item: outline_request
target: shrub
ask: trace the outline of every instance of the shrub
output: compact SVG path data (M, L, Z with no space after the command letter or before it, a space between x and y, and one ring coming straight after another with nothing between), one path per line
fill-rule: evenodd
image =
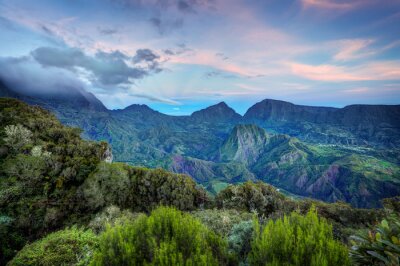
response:
M101 212L97 213L93 219L90 222L88 226L91 229L96 233L100 233L104 231L106 229L107 225L109 225L113 226L118 223L122 223L127 220L133 220L137 218L140 214L141 213L133 213L128 210L124 210L122 211L116 206L110 205L112 206L107 207Z
M219 193L216 198L216 202L218 207L223 208L234 208L242 210L251 211L255 211L261 214L268 215L278 210L283 210L285 203L286 199L284 195L280 193L272 186L261 182L253 183L250 181L240 185L231 185L226 188Z
M228 257L226 253L226 243L218 236L203 225L196 219L189 215L172 208L166 207L159 207L148 216L142 215L132 222L127 221L126 223L110 227L102 234L100 242L100 247L93 260L91 265L223 265L227 264Z
M351 237L353 244L350 254L352 261L357 265L387 265L389 266L400 265L400 220L398 216L390 216L389 218L385 219L374 228L372 230L366 231L356 236Z
M143 211L148 212L155 208L160 204L164 205L173 206L181 210L191 210L195 209L208 200L206 193L197 187L195 182L188 176L173 173L160 169L149 169L134 167L119 163L107 163L103 162L98 165L96 170L86 179L83 185L80 189L80 192L83 197L82 201L87 203L87 207L93 210L97 210L106 206L115 205L121 208L128 208L134 211Z
M397 197L387 198L383 199L382 202L383 205L385 209L389 212L391 212L400 213L400 196L395 196Z
M192 211L192 215L197 218L205 225L216 233L224 237L228 236L234 225L244 221L252 220L253 214L246 212L240 212L236 210L232 209L221 210L219 209L207 209L203 210Z
M319 219L314 207L304 216L294 212L289 215L275 221L271 220L261 229L256 219L254 226L255 232L251 247L251 251L249 257L249 262L253 265L313 265L317 266L324 265L349 265L349 260L347 248L337 241L333 239L332 228L323 218Z
M98 239L92 231L86 231L73 227L74 228L67 229L50 234L43 238L31 244L27 245L19 252L13 260L9 262L9 266L25 265L23 266L32 265L41 265L45 266L56 265L87 265L90 260L94 250L98 244Z
M229 251L235 254L237 254L241 261L245 260L247 256L251 249L251 243L253 231L253 222L250 220L246 221L242 221L234 225L229 233L228 237L228 241Z

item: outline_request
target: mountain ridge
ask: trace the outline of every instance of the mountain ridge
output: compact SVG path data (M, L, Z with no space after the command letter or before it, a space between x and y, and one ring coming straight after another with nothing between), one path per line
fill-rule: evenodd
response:
M66 102L55 102L48 98L35 98L13 94L11 90L0 87L0 95L18 98L29 103L39 105L53 112L64 124L82 128L84 137L93 140L107 140L112 147L115 161L124 162L129 164L155 168L159 167L179 173L187 174L211 191L217 191L221 184L244 182L248 180L262 180L297 195L312 197L328 201L344 200L360 207L373 207L380 206L379 199L386 195L396 195L400 188L400 131L399 120L396 116L400 109L400 105L388 106L351 105L345 108L318 107L302 106L282 101L267 99L256 104L242 117L224 102L219 103L195 112L189 116L172 116L156 111L146 105L134 104L122 109L110 110L96 106L96 101L90 101L81 94L74 94L82 101Z

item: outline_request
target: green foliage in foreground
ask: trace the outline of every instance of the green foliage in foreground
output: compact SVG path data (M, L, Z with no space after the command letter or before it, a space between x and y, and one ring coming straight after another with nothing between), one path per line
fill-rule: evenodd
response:
M52 114L38 107L33 107L16 100L0 98L0 265L5 264L27 243L43 237L45 233L53 232L66 226L77 225L84 225L99 211L110 205L135 211L149 211L159 204L170 205L183 210L193 210L208 201L204 191L197 188L196 184L189 176L174 174L164 170L133 167L122 164L110 164L103 161L109 149L107 143L82 140L79 129L64 126Z
M314 207L304 216L294 212L290 215L276 221L270 220L261 230L257 220L254 226L255 233L249 258L251 265L296 265L300 266L307 265L319 266L338 265L342 266L349 265L349 260L347 248L339 242L333 239L332 228L324 219L318 217Z
M183 213L175 209L167 207L159 207L148 216L142 215L133 222L127 222L107 229L103 234L100 241L100 250L95 254L92 265L227 265L229 258L226 252L226 242L199 222L199 221L188 214Z
M91 231L84 231L74 227L74 228L62 230L48 235L42 239L31 244L25 246L8 265L11 266L40 266L63 265L87 265L93 254L93 250L98 246L98 237Z
M393 266L400 265L400 218L397 216L390 216L389 218L385 219L373 229L365 232L356 236L352 236L353 244L350 254L353 261L356 265L382 265Z

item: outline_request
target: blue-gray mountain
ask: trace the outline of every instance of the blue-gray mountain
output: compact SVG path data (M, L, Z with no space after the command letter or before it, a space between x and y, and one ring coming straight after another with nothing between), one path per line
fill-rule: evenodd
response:
M209 191L216 192L227 184L259 179L272 184L290 193L302 196L308 196L328 201L344 200L358 207L373 207L380 206L379 199L400 195L400 105L353 105L341 108L302 106L275 100L265 100L254 105L242 117L223 102L196 112L189 116L169 116L153 110L145 105L133 105L121 110L109 110L93 95L81 89L73 88L60 88L56 92L29 93L12 88L0 82L0 97L11 97L20 99L31 104L36 104L52 111L64 124L82 128L84 137L95 140L106 140L111 144L115 160L150 167L160 167L177 172L189 174L199 183L207 187Z

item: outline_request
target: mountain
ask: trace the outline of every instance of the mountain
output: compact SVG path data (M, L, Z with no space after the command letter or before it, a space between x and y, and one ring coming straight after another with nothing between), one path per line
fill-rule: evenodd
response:
M318 198L327 201L343 200L359 207L371 207L380 206L379 199L400 194L399 106L371 105L352 105L344 108L314 107L297 105L283 101L265 100L252 106L243 117L223 102L196 112L189 116L169 116L156 111L145 105L135 104L119 110L108 110L91 94L86 93L80 89L70 89L69 93L57 95L27 94L9 89L4 83L0 86L0 96L18 98L29 103L39 105L55 113L63 124L83 128L83 138L108 141L112 147L115 161L124 162L133 165L155 168L159 167L179 173L186 173L214 194L229 183L236 183L251 180L262 180L295 195Z
M24 101L34 105L39 105L51 110L56 111L65 108L72 108L79 109L92 110L98 112L106 112L108 111L101 101L96 98L93 94L86 91L82 88L70 87L60 87L55 90L35 91L28 91L14 88L10 89L4 82L0 80L0 97L8 97L17 98Z
M217 104L195 112L191 115L192 118L196 120L214 122L227 122L225 121L234 122L239 121L242 117L238 114L224 102L221 102Z
M303 106L281 101L266 99L254 105L245 113L244 118L246 122L254 123L268 129L276 132L298 137L303 140L318 143L323 143L353 145L361 145L387 147L400 147L400 141L400 105L352 105L341 108L321 107Z
M263 129L254 125L236 125L230 135L219 150L219 159L223 161L240 161L249 164L254 163L263 152L264 148L268 142L270 137Z
M269 134L263 129L254 125L238 125L233 129L231 134L219 151L220 157L225 161L233 161L244 164L249 171L258 179L301 196L312 197L333 202L338 200L350 202L359 207L377 206L372 202L378 203L379 199L388 196L400 195L400 169L399 165L354 151L339 147L331 147L323 145L308 144L287 135L277 134Z

